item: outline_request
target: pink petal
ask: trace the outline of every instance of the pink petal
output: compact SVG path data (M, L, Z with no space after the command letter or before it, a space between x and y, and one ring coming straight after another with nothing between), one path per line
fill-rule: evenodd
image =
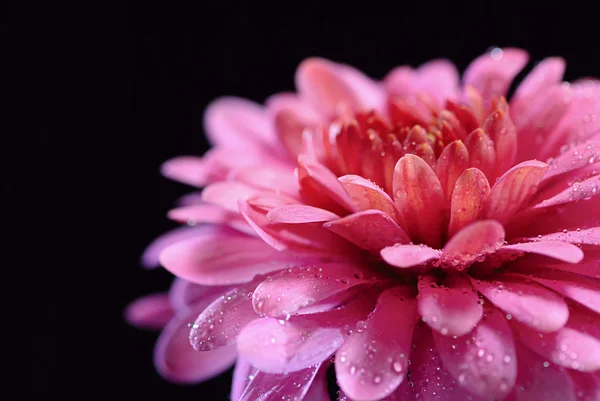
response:
M389 395L406 379L413 332L417 320L416 301L406 289L401 287L395 287L383 292L379 297L376 308L365 323L357 327L356 331L352 333L336 353L335 365L337 381L344 392L354 400L361 401L378 400Z
M472 223L483 217L487 212L489 206L491 190L487 179L481 171L475 168L469 168L464 171L457 181L454 190L451 203L451 207L449 229L449 236L453 236L457 232Z
M261 191L241 182L229 181L224 181L211 184L204 189L202 193L202 199L204 202L219 206L228 211L236 213L238 212L238 200L245 200L252 196L259 194Z
M268 190L272 190L278 193L281 192L293 196L297 196L299 191L298 183L292 171L291 170L270 166L253 166L236 170L229 178L236 181L258 188Z
M429 165L422 158L409 154L401 158L396 165L393 178L394 200L402 216L406 230L412 239L418 242L423 242L433 247L438 247L441 242L442 225L444 218L445 201L442 187L437 177Z
M437 98L439 106L446 100L455 100L458 94L459 82L459 74L454 64L447 60L437 59L428 62L422 65L417 69L419 89Z
M600 162L600 156L597 151L600 147L600 141L590 141L569 147L556 157L548 161L549 167L544 177L544 181L545 181L555 176Z
M206 157L188 156L180 156L172 159L162 164L161 169L162 175L170 179L192 186L201 187L214 180L223 177L223 172L210 163L210 159L207 159L208 153Z
M154 350L154 363L160 375L171 382L192 383L203 381L219 374L228 369L236 359L237 351L234 345L221 348L213 351L201 352L194 351L189 344L189 323L199 312L197 308L192 308L187 314L179 316L171 321L161 333Z
M268 318L258 319L245 326L238 339L238 350L243 355L255 366L261 370L273 373L286 373L301 370L325 360L331 356L340 346L344 341L348 332L347 327L354 327L359 320L365 319L373 309L376 297L364 298L353 302L346 305L326 312L298 315L285 320L281 319Z
M495 178L496 154L493 141L485 133L482 129L477 129L468 135L465 141L469 156L469 166L481 170L485 176L491 179Z
M199 314L191 328L189 336L190 342L194 349L198 351L208 351L235 343L242 328L251 321L259 317L254 311L251 297L252 293L256 287L264 278L257 279L252 282L233 289L216 299Z
M513 79L527 63L528 59L527 53L523 50L511 48L505 48L500 52L495 49L476 58L467 68L463 76L463 81L465 86L470 85L479 91L486 102L497 96L505 96Z
M600 174L598 174L579 182L575 182L564 190L555 195L550 198L542 200L542 201L534 206L534 208L539 208L555 206L573 202L586 199L600 194Z
M267 213L267 218L271 221L277 223L282 223L297 224L319 222L324 222L339 219L339 216L326 210L311 206L305 205L285 205L274 208Z
M233 374L231 393L231 401L239 401L243 393L254 377L259 371L251 365L242 355L238 356Z
M168 291L169 301L173 309L178 311L202 304L206 307L215 299L219 297L226 292L233 288L230 286L205 286L192 283L176 277Z
M461 276L453 276L446 281L446 286L438 286L432 276L421 276L418 285L419 292L418 303L418 308L423 321L433 329L439 331L442 335L461 336L471 331L481 319L483 312L477 293L473 288L468 279Z
M545 401L575 401L579 399L575 396L574 385L567 371L541 359L523 346L518 346L518 371L519 373L515 387L515 401L530 401L534 400Z
M438 259L442 253L438 250L430 248L424 245L394 245L382 249L380 253L383 259L388 263L393 266L404 268L421 265L431 260Z
M494 177L498 177L509 169L514 163L517 152L517 136L516 129L509 116L507 110L501 107L508 107L503 98L499 105L485 121L482 128L494 143L494 147L496 158L496 167Z
M544 91L552 85L560 83L564 73L566 64L564 59L557 57L551 57L545 59L536 66L525 78L518 86L510 102L511 108L511 113L515 122L519 125L518 121L518 117L522 115L523 108L527 107L527 103L536 97L539 93Z
M329 264L321 264L316 266L300 267L284 270L277 275L259 285L254 292L253 297L254 308L258 313L268 316L277 317L295 313L300 309L314 304L331 296L350 289L355 286L374 282L377 277L371 271L359 266L342 263L333 263Z
M481 220L468 225L453 236L444 247L441 254L442 260L446 263L453 266L459 270L462 270L474 262L499 249L504 243L505 233L501 224L493 220Z
M465 400L476 401L484 401L476 396L460 385L458 381L453 378L444 365L444 363L440 357L433 339L431 330L424 324L417 325L413 339L414 346L410 356L411 364L410 368L411 372L410 379L412 389L416 396L416 400L429 401L461 401Z
M316 58L310 58L303 61L299 66L296 73L296 87L301 97L309 101L315 109L319 111L326 117L335 117L339 106L344 105L353 108L359 105L358 98L349 85L342 78L338 66L334 63L327 60Z
M511 331L502 313L488 306L484 312L484 316L471 334L456 338L441 335L434 331L433 336L442 360L446 368L459 383L477 396L498 399L503 399L512 389L517 375L516 354Z
M251 235L255 235L254 231L239 214L224 209L218 206L207 204L199 204L197 205L185 206L170 210L167 217L175 221L193 226L199 223L223 224L233 228L239 231Z
M359 70L351 66L343 64L338 64L338 68L342 78L346 84L350 87L358 102L357 107L364 110L375 110L379 112L383 112L386 99L386 94L382 85L367 76Z
M125 320L131 325L142 328L155 329L161 329L167 324L174 314L169 302L168 295L163 293L158 293L145 296L137 299L128 305L125 311Z
M319 199L319 197L329 204L333 203L339 205L344 209L350 211L354 210L350 197L336 177L332 172L320 163L312 161L301 155L298 159L298 179L303 192L309 199ZM331 210L330 207L324 206L323 208Z
M526 205L527 202L537 190L539 184L548 166L544 163L538 161L530 160L519 164L510 169L501 177L497 180L492 189L491 194L491 203L487 216L501 222L504 222Z
M320 363L301 371L284 374L271 374L260 371L253 378L242 395L239 401L278 401L287 399L296 400L303 400L320 368Z
M520 340L528 347L557 365L575 370L587 372L593 372L600 369L600 317L592 312L575 309L570 311L572 313L566 326L555 332L541 335L538 331L521 325L515 325L514 328Z
M573 300L600 314L600 280L567 272L555 271L543 271L536 268L536 274L530 278L543 285Z
M217 233L199 238L181 241L166 248L160 255L161 264L168 270L179 277L194 283L209 285L222 285L249 282L256 274L263 274L287 267L293 261L289 254L281 253L275 250L261 240L232 232L227 233Z
M518 160L530 159L534 157L545 157L539 152L546 142L553 139L548 133L552 133L567 113L571 105L570 99L572 90L569 86L556 84L548 88L540 94L536 96L535 101L531 101L526 104L515 123L519 132L519 145Z
M455 187L455 183L466 168L469 167L469 153L462 141L457 140L445 147L438 159L436 170L436 174L439 179L445 194L446 198L450 200Z
M368 210L352 214L340 219L328 222L324 224L325 228L348 240L363 249L376 253L386 247L397 243L404 244L410 243L410 240L402 228L399 227L390 216L378 210Z
M565 231L539 236L535 238L530 238L531 242L538 240L544 242L548 241L555 242L562 242L580 245L584 244L589 245L600 245L600 227L594 227L586 229L579 229L571 231Z
M205 131L209 140L213 145L217 145L234 148L256 147L273 142L274 137L268 116L263 107L257 104L241 98L226 97L215 100L207 107L204 117L204 125Z
M172 230L162 235L156 239L145 249L141 259L142 265L147 268L151 268L158 267L160 263L159 258L160 253L166 248L175 243L189 239L211 234L219 230L216 226L206 225L205 226L193 227L180 227Z
M329 395L327 379L327 373L329 365L325 361L321 366L310 387L304 398L305 400L316 401L331 401Z
M562 297L551 291L535 283L517 278L507 277L501 281L495 280L491 282L480 280L471 280L476 289L484 295L488 300L518 321L545 333L558 330L566 324L569 316L569 309Z
M374 209L380 210L393 218L399 225L401 221L399 213L393 201L388 194L372 182L358 175L346 175L338 178L344 188L348 194L354 207L358 211L364 211Z
M277 137L290 154L297 156L303 152L303 144L302 135L304 130L308 128L311 129L319 125L321 118L311 106L308 102L302 100L294 94L279 94L273 96L267 100L267 106L274 118L275 130Z
M533 253L546 256L566 262L571 263L578 263L583 257L583 253L580 248L574 245L562 242L552 241L543 241L539 242L531 242L521 243L504 246L502 250L510 250L522 252Z

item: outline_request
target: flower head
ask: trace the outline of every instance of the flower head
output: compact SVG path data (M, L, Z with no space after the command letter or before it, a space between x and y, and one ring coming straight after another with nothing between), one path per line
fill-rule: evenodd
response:
M529 59L523 50L496 48L471 62L460 81L455 66L444 60L434 60L416 69L399 66L378 83L353 68L321 59L308 59L299 66L296 76L297 93L275 95L262 106L234 98L217 100L206 111L205 128L214 148L203 157L179 157L164 164L164 175L203 188L202 194L188 196L168 216L191 226L159 239L146 254L148 264L161 264L179 278L169 301L153 297L134 305L132 315L142 322L156 322L169 308L177 311L158 341L157 363L163 374L175 380L199 380L224 370L239 352L232 394L233 400L326 400L325 371L333 363L341 400L552 400L599 399L600 390L600 224L600 134L600 85L592 79L563 84L564 60L556 58L545 59L529 73L508 102L506 96L512 81ZM184 343L200 352L183 352Z

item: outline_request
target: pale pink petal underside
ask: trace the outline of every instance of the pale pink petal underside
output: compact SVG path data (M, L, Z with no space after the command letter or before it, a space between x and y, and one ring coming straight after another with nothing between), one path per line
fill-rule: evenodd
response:
M569 263L577 263L581 261L584 255L582 250L575 245L557 241L541 241L537 242L528 242L509 245L504 246L502 249L536 254L546 256Z
M286 205L274 208L267 213L267 217L270 221L278 223L300 224L304 223L323 222L339 219L339 216L326 210L311 206L305 205Z
M399 224L401 224L399 213L393 201L388 194L372 182L358 175L347 175L337 178L339 180L350 197L352 203L357 211L364 211L374 209L380 210L390 216Z
M504 243L505 233L501 224L493 220L479 220L467 226L455 234L444 247L441 254L442 261L448 264L452 265L461 270L468 266L477 260L484 257L489 254L493 253L501 247Z
M406 268L421 265L431 260L435 260L439 258L441 253L440 251L423 245L394 245L382 249L380 253L384 260L391 265L401 268Z

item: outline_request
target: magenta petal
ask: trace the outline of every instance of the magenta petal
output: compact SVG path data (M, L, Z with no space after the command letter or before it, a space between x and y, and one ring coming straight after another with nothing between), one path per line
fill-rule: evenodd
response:
M216 100L207 107L204 117L204 126L208 138L213 145L219 145L231 148L240 148L255 147L274 142L274 137L268 116L263 107L255 103L244 99L231 97L225 97Z
M338 178L349 196L353 205L357 211L363 211L375 209L385 213L394 219L397 223L401 223L399 212L389 195L374 183L358 175L346 175Z
M544 177L544 181L556 176L600 162L600 140L586 142L570 147L556 157L548 161L549 167Z
M549 288L563 295L600 314L600 279L596 279L571 273L559 271L543 271L536 268L536 273L530 278Z
M584 244L589 245L600 245L600 227L593 227L586 229L578 229L571 231L564 231L540 236L533 238L529 238L529 240L534 241L538 240L544 242L548 241L553 242L562 242L580 245Z
M284 270L280 273L261 283L254 292L253 297L254 308L258 313L269 316L277 317L295 313L300 309L314 304L331 296L350 289L355 286L374 282L375 275L364 268L359 266L342 263L333 263L329 264L320 264L316 266L300 267Z
M324 222L339 219L339 216L326 210L311 206L305 205L285 205L274 208L267 213L267 218L271 221L277 223L284 223L297 224L317 222Z
M404 244L410 243L410 240L402 228L399 227L390 216L378 210L368 210L352 214L340 219L323 224L325 228L337 234L358 246L371 252L377 253L385 247L393 245L397 243Z
M125 318L128 323L136 327L154 329L162 329L169 321L173 316L173 311L170 305L167 294L160 293L145 296L134 301L128 305L125 311Z
M243 393L256 374L257 374L258 370L251 365L244 357L240 355L237 359L234 370L233 375L231 390L231 401L239 401Z
M166 379L174 382L189 383L199 382L208 379L221 373L228 369L236 359L237 351L234 345L221 348L213 351L201 352L194 351L189 342L189 329L188 325L199 311L194 307L188 314L179 316L171 321L161 333L154 350L154 362L159 373Z
M597 174L578 182L577 182L550 198L543 200L534 206L536 208L541 208L561 205L586 199L600 194L600 174Z
M593 372L600 369L600 316L590 311L574 308L566 326L555 332L540 335L538 331L521 325L514 325L515 330L521 342L540 355L558 365L575 370L587 372Z
M463 76L463 81L465 86L472 86L480 92L485 101L489 102L494 97L501 96L505 96L513 79L526 64L528 60L528 56L526 52L520 49L508 48L500 50L495 49L482 55L474 60L467 68Z
M577 263L581 261L584 255L581 249L574 245L563 242L555 241L541 241L539 242L531 242L521 243L504 246L502 250L510 250L522 252L533 253L546 256L569 263Z
M181 223L186 223L193 226L199 223L204 223L221 224L229 226L241 232L252 235L255 234L253 230L239 214L224 209L218 206L207 204L199 204L195 205L185 206L170 210L168 213L168 217L173 220L177 221Z
M517 212L525 206L537 189L540 182L548 166L544 163L534 160L530 160L519 164L511 168L498 179L492 188L491 193L491 204L487 216L500 222L505 222Z
M163 234L157 238L145 249L141 259L143 266L147 268L152 268L160 266L159 256L164 249L178 242L211 234L219 230L214 226L206 225L205 226L193 227L180 227Z
M337 352L335 364L336 375L339 385L348 396L357 401L378 400L390 394L406 379L413 332L417 319L416 301L404 287L395 287L383 292L378 299L377 306L368 320L357 326L357 330L351 334Z
M505 233L501 224L493 220L480 220L467 226L454 235L447 243L442 251L441 256L442 260L446 263L456 267L460 271L477 260L498 250L504 244Z
M446 369L434 343L431 330L425 325L421 323L416 329L413 338L414 347L410 355L411 363L410 369L411 373L410 380L412 389L416 396L416 400L429 401L461 401L465 400L476 401L482 401L488 399L477 397L459 384ZM404 401L403 398L397 401Z
M516 278L507 278L500 281L495 280L491 282L472 279L474 287L497 307L510 315L515 319L542 332L550 332L558 330L566 324L569 316L569 309L562 297L555 293L537 284Z
M513 340L511 330L501 312L490 307L486 307L484 317L470 334L457 338L441 335L434 331L434 339L445 366L459 384L478 396L502 399L512 390L517 373L515 346Z
M303 370L286 374L271 374L260 371L256 373L239 400L240 401L277 401L289 399L294 400L303 400L320 368L319 364Z
M286 169L269 166L252 166L236 170L234 174L230 175L230 180L241 182L257 188L268 190L272 190L278 193L281 192L293 196L297 196L299 190L298 183L291 169Z
M584 373L576 372L570 372L571 379L573 380L575 393L579 398L580 401L593 401L600 400L600 376L597 374L593 375Z
M232 181L224 181L212 184L205 188L202 193L202 198L204 202L219 206L228 211L236 213L238 212L238 201L243 200L260 193L260 190L243 183Z
M171 285L169 292L169 301L173 309L178 311L184 309L197 305L201 302L207 306L215 299L219 297L224 293L232 289L232 286L206 286L195 284L179 278L176 278Z
M278 252L265 243L260 239L230 232L231 233L218 233L197 238L181 241L166 248L160 255L161 264L168 270L179 277L194 283L209 285L222 285L248 282L257 274L263 274L287 267L292 260L289 254Z
M576 397L574 389L574 384L566 370L558 367L553 364L543 360L526 348L518 346L518 371L519 373L515 387L515 400L518 401L582 401Z
M263 279L257 279L252 282L231 290L216 299L202 311L195 321L191 328L189 336L191 344L196 351L207 351L229 345L235 342L239 333L243 327L254 319L260 316L254 312L251 295L258 284Z
M397 267L404 268L421 265L431 260L439 258L441 253L439 250L433 249L423 245L394 245L382 249L380 253L383 259L389 264Z
M432 276L421 276L418 285L419 292L418 307L422 320L434 330L439 331L442 335L461 336L466 334L472 330L480 320L483 314L483 309L477 294L467 277L455 276L446 282L446 286L438 286Z
M204 157L190 156L182 156L171 159L162 164L161 169L162 175L170 179L192 186L201 187L207 184L210 180L211 175L215 175L217 169L211 167L206 158L208 155Z

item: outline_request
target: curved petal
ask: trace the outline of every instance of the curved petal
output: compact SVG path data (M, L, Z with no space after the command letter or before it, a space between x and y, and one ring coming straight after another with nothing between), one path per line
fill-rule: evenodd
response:
M598 174L578 182L574 183L562 191L548 199L545 199L532 207L537 208L541 208L561 205L586 199L600 194L600 174Z
M444 247L441 253L441 258L444 263L453 266L458 270L462 270L474 262L498 250L504 243L505 233L501 224L493 220L481 220L468 225L453 236Z
M446 197L446 199L452 199L452 194L454 190L456 182L465 169L469 166L469 153L462 141L456 140L445 147L437 161L436 170L436 174L439 179Z
M218 206L207 204L197 204L171 209L168 213L168 217L173 220L181 223L185 223L191 226L201 223L223 224L233 228L241 232L251 235L255 234L253 230L239 214L224 209Z
M483 309L480 303L477 293L467 278L460 276L453 276L446 281L446 286L438 286L432 276L421 276L418 285L419 292L418 309L423 321L429 326L443 335L462 336L473 330L483 315Z
M354 207L358 211L364 211L374 209L382 211L394 219L396 223L401 224L401 219L398 210L389 195L374 183L358 175L346 175L338 178L344 188L348 194Z
M204 115L204 125L205 131L210 142L214 145L218 145L226 147L235 148L257 147L266 144L273 143L275 139L268 115L262 106L244 99L231 97L223 97L212 102L207 108Z
M208 351L235 343L240 332L244 326L253 320L259 317L254 310L251 297L252 293L263 278L257 278L252 282L233 289L216 299L201 312L195 320L191 328L189 336L190 342L194 349L198 351Z
M459 178L456 183L453 194L451 204L449 228L448 232L450 237L470 224L482 218L487 212L489 207L491 190L487 179L483 172L476 168L469 168L464 171Z
M187 309L202 302L206 306L226 292L233 288L230 286L206 286L195 284L179 278L175 278L169 290L169 301L173 309L178 311L183 309Z
M486 102L490 102L492 98L500 96L505 96L512 81L528 61L528 54L523 50L512 48L503 48L505 49L494 48L493 50L478 57L467 68L463 76L463 81L465 86L471 86L478 90Z
M547 164L537 161L531 160L519 164L513 167L498 179L491 190L491 201L487 216L500 222L505 222L518 211L525 206L537 189L548 166Z
M378 278L374 273L363 267L342 263L332 263L306 267L302 266L285 270L270 279L263 282L255 289L253 296L253 304L256 311L261 314L268 316L277 317L295 313L300 309L314 304L331 296L347 290L358 285L372 283Z
M562 297L551 291L533 282L529 282L514 278L506 277L506 279L489 281L471 279L473 286L497 307L509 314L512 318L541 332L551 332L561 329L566 323L569 316L569 309Z
M326 210L311 206L305 205L285 205L274 208L267 213L267 217L270 221L278 223L300 224L305 223L324 222L339 219L339 216Z
M593 164L600 162L600 156L598 152L600 149L600 140L595 140L571 146L566 149L558 156L548 161L549 167L544 176L544 181L548 180L553 177L559 175Z
M421 265L431 260L438 259L441 253L440 251L423 245L394 245L382 249L380 253L383 259L388 263L393 266L404 268Z
M516 353L511 331L502 313L488 306L484 311L484 317L476 327L471 334L456 338L441 335L434 331L433 335L441 358L446 368L461 385L476 395L483 397L491 397L497 399L503 399L513 388L517 374Z
M234 213L238 213L238 201L247 199L260 193L260 190L240 182L230 181L223 181L214 183L206 187L202 192L202 200L207 203L219 206L226 210Z
M406 289L401 287L395 287L383 292L378 299L377 306L368 320L349 336L336 354L335 369L338 382L343 391L354 400L359 401L379 400L393 392L406 378L414 328L417 320L416 301Z
M128 305L124 313L126 321L131 325L142 328L157 329L162 329L174 315L173 311L170 305L168 295L163 293L158 293L145 296L137 299Z
M473 167L479 169L484 175L490 179L495 178L496 162L496 153L493 140L481 129L477 129L470 133L465 140L465 145L468 151L469 157L469 167Z
M237 356L237 351L234 345L227 346L213 351L201 352L194 351L189 342L189 329L188 324L195 316L199 312L197 308L192 308L189 312L172 319L161 333L154 349L154 363L161 376L170 381L185 383L193 383L205 380L224 372L233 364Z
M377 253L384 248L398 243L403 244L410 243L410 240L404 231L393 220L390 216L378 210L366 210L366 211L355 213L347 216L341 219L331 221L324 224L325 228L337 234L358 246L371 252Z
M401 158L396 165L393 178L394 200L405 224L405 229L413 240L421 241L433 247L438 247L441 242L442 226L444 219L445 200L442 187L437 177L429 165L422 159L416 155L408 154Z
M238 169L231 174L228 178L254 187L266 190L271 190L277 193L282 193L297 197L299 191L299 187L296 179L291 169L285 169L268 165L266 166L251 166Z
M530 242L507 245L502 248L504 250L509 250L521 252L533 253L546 256L569 263L577 263L581 261L584 255L582 250L577 246L563 242L555 241L541 241L539 242Z
M247 360L240 355L237 359L233 374L231 393L231 401L239 401L243 393L256 374L258 370L251 365Z
M336 212L336 206L348 211L353 211L354 209L348 194L332 172L320 163L311 160L301 155L298 159L298 178L301 187L301 191L311 200L319 200L317 206Z
M276 251L260 239L239 234L230 233L219 233L181 241L166 248L160 255L161 264L168 270L179 277L194 283L209 285L222 285L248 282L257 274L263 274L285 268L294 263L294 258L288 253Z

